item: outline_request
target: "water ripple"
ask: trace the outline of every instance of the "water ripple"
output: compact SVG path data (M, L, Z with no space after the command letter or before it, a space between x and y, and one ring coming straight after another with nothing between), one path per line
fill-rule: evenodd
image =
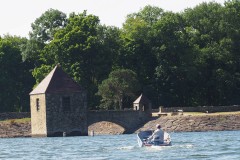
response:
M137 146L136 134L124 135L97 136L93 137L69 137L47 138L12 138L0 139L0 160L30 160L34 159L55 160L80 160L123 160L154 159L175 160L188 159L199 160L197 159L212 160L218 159L222 160L227 159L236 160L240 159L240 131L224 131L222 132L191 132L175 133L171 135L173 143L173 146L160 147L150 148L152 147L141 148Z

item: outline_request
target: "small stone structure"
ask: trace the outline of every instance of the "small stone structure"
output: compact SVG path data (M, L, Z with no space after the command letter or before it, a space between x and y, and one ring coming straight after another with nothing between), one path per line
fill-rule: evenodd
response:
M69 136L88 135L87 116L87 104L86 91L75 82L62 70L60 66L56 66L40 83L30 94L31 118L31 124L32 136L61 136L65 135Z
M150 100L145 96L142 94L133 102L133 110L135 110L147 112L151 113L152 109L152 105Z

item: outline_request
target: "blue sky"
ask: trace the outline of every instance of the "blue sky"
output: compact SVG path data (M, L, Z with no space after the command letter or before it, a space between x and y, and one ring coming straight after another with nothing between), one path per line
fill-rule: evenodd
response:
M197 5L203 2L211 2L214 0L9 0L3 1L0 6L0 18L1 22L0 27L0 34L1 36L5 34L15 35L24 37L28 37L28 32L31 31L31 24L46 11L51 8L60 10L68 15L68 14L72 12L79 13L83 12L83 10L87 10L87 14L93 14L99 17L102 24L110 25L114 26L121 27L127 15L134 12L137 12L145 6L150 5L159 7L167 11L180 12L187 8L192 8ZM223 4L225 0L216 0L214 1Z

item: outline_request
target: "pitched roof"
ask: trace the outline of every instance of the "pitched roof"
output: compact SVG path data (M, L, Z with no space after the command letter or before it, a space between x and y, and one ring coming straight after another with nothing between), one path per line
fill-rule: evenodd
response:
M146 103L151 103L149 99L142 94L132 103L141 103L145 104Z
M82 87L81 87L69 76L62 70L60 66L56 65L54 68L39 84L30 94L31 95L35 94L54 93L66 93L78 92L83 91Z

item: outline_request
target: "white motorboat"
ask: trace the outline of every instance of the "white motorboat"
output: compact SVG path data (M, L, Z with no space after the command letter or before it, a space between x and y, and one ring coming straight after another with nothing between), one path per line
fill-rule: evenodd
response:
M147 138L151 136L153 132L152 130L147 130L145 131L140 131L137 135L138 145L141 147L148 146L146 147L155 146L170 146L172 145L170 135L166 132L164 132L164 143L156 145L154 144L148 143Z

